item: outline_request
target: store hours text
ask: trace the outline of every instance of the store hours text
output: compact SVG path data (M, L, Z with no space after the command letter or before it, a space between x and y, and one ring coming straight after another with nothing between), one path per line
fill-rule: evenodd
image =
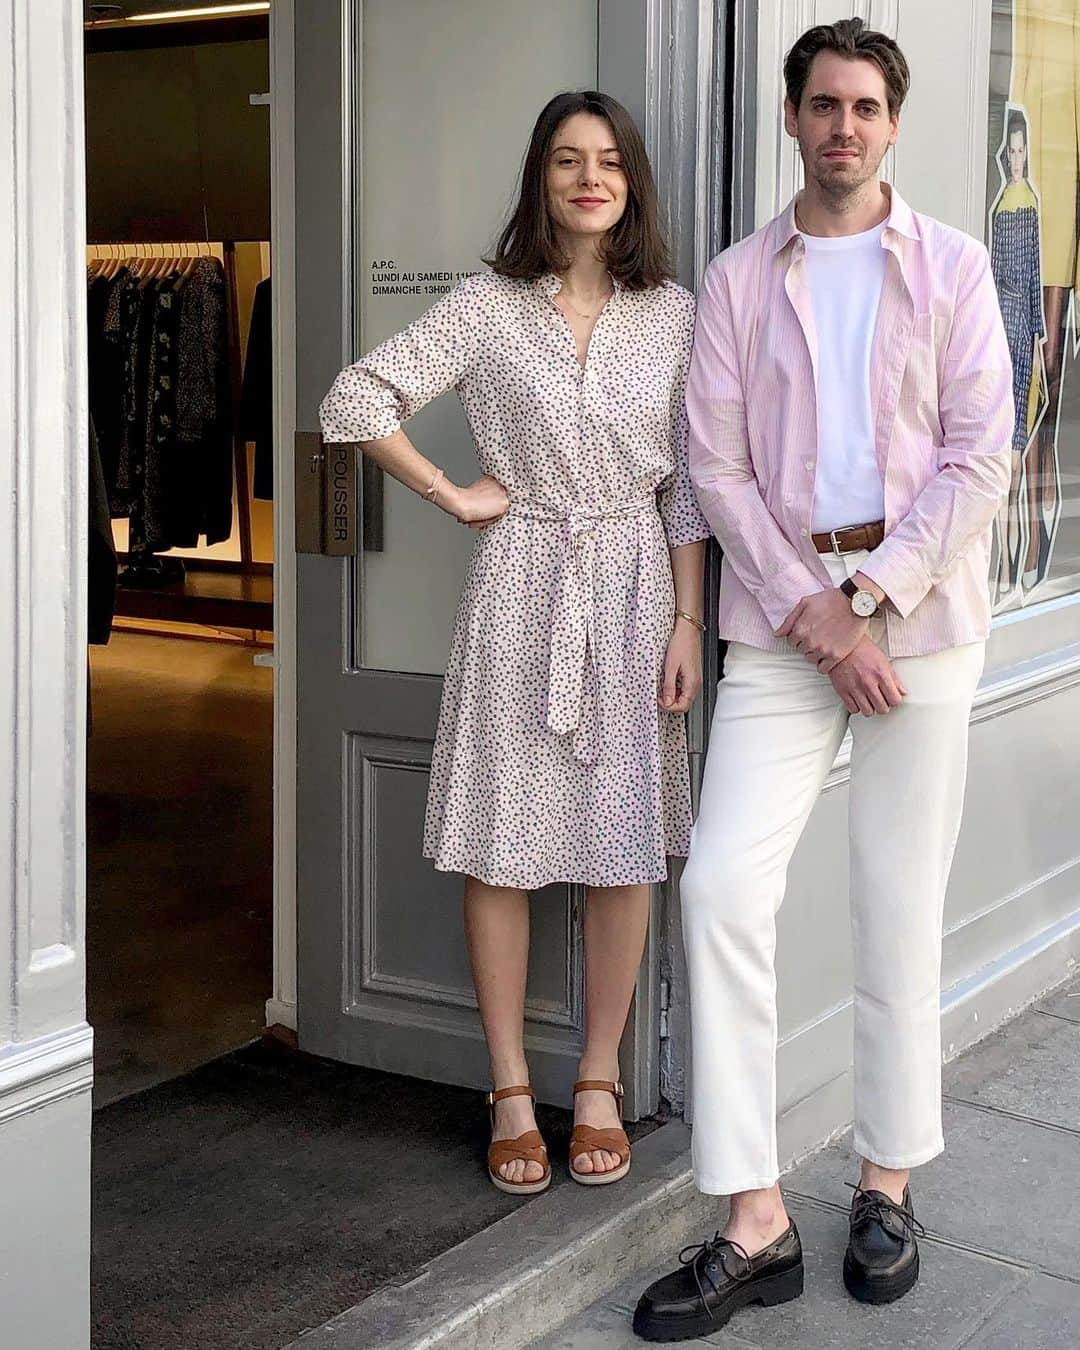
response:
M402 270L393 259L372 260L371 267L371 295L420 295L435 296L448 293L455 283L472 274L469 270L460 271L446 270Z

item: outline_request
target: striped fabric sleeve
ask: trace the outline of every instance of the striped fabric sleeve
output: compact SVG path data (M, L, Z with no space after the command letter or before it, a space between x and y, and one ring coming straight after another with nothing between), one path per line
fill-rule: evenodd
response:
M722 256L708 268L698 303L694 348L687 385L687 408L690 430L689 456L690 474L704 514L724 552L726 562L759 603L774 631L779 628L800 600L825 588L808 566L767 507L756 477L750 453L744 395L732 312Z
M967 547L990 526L1008 492L1011 470L1011 446L1015 416L1011 359L987 252L972 240L961 263L954 320L948 342L940 388L939 409L945 443L938 453L940 468L919 493L906 514L859 569L882 588L899 614L905 619L934 586L947 576Z

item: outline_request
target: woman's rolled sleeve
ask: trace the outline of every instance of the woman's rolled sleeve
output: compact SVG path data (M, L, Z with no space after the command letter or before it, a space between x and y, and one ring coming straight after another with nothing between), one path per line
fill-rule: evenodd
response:
M485 284L484 274L467 278L400 333L382 342L359 361L341 370L318 410L325 441L357 443L386 438L429 402L459 383L473 363L476 348L475 333L468 312L474 306L477 289Z

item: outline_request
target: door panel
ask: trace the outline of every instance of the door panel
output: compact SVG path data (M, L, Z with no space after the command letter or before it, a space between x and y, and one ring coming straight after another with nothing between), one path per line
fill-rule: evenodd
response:
M442 1081L486 1086L489 1071L461 931L461 878L437 873L420 855L428 772L449 635L472 535L392 481L383 483L379 544L350 560L298 556L298 795L299 1029L301 1047L315 1053ZM340 366L420 314L457 275L479 270L504 220L532 122L546 99L561 89L596 85L599 31L597 0L477 0L465 7L424 0L307 0L296 8L297 380L300 430L314 430L318 403ZM533 1082L542 1098L567 1103L582 1039L581 895L559 885L533 896L526 1035ZM409 423L410 436L460 482L478 474L472 441L455 395L438 399ZM632 1080L637 1017L625 1048L624 1074ZM377 503L370 495L364 514L370 528Z
M361 120L362 231L356 245L357 349L363 351L404 328L463 275L480 269L501 228L533 121L543 104L558 90L595 86L597 70L597 0L475 0L463 6L440 0L365 0L362 12ZM384 550L364 554L358 611L358 664L377 669L441 674L472 534L391 479L383 490ZM478 472L472 440L458 400L453 394L432 404L410 422L410 434L457 482L471 482Z

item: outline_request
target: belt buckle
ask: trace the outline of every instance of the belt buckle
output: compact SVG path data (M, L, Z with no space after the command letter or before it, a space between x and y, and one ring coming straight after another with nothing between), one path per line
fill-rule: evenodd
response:
M840 527L842 528L829 530L829 536L834 556L841 557L845 556L845 551L841 549L837 536L842 534L854 532L863 527Z

